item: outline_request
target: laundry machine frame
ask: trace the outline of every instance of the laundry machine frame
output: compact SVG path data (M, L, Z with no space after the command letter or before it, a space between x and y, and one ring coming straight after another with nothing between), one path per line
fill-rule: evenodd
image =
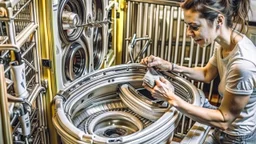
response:
M72 83L72 81L81 76L83 76L93 71L100 69L104 63L105 57L107 53L108 45L108 11L104 9L108 6L108 0L101 0L102 4L102 19L95 21L92 7L93 1L91 0L82 0L85 10L83 13L84 14L84 18L83 22L79 23L79 25L86 25L83 27L78 27L78 29L83 29L80 36L77 40L71 41L65 40L63 41L62 30L61 25L58 19L61 15L59 14L61 6L63 7L63 3L60 7L61 2L65 1L65 4L69 2L69 0L58 0L53 5L53 27L55 28L53 32L54 36L54 44L55 42L54 51L55 62L54 60L54 65L53 63L56 75L56 79L57 91L58 91L66 87ZM70 70L70 66L68 70L64 68L67 67L67 63L70 65L76 60L67 60L67 58L71 44L76 43L81 43L82 40L84 42L83 47L85 55L85 63L84 68L85 70L76 77L70 78L74 70ZM102 29L101 39L100 63L96 67L96 61L94 60L95 54L94 50L95 46L93 42L94 38L93 31L99 27ZM104 21L106 22L99 25L101 26L97 26L97 22L101 22ZM67 77L67 73L70 75Z

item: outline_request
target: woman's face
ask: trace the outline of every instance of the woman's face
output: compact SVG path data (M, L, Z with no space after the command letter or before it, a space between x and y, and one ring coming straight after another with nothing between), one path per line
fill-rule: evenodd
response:
M211 25L209 24L206 19L202 18L199 17L199 12L194 12L190 10L184 10L184 20L187 25L187 36L189 36L193 38L197 44L198 44L202 47L207 46L214 41L214 40L217 36L217 28L213 25L215 24Z

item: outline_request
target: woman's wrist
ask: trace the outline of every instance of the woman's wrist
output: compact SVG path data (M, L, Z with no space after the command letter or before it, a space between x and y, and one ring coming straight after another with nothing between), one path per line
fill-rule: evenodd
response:
M169 99L168 102L169 104L176 108L179 108L181 105L183 101L183 99L182 99L176 95L174 94L176 96L172 96L176 98L174 99Z
M174 71L176 64L174 63L170 63L170 69L169 67L170 71Z

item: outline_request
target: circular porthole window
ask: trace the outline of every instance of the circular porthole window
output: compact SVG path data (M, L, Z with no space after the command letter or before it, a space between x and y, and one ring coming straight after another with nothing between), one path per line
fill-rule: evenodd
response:
M83 27L76 27L86 22L85 21L86 10L84 2L81 0L62 0L59 5L58 18L58 22L59 34L62 41L66 44L68 44L75 41L76 40L81 36L83 29Z
M79 43L76 42L72 44L71 45L68 50L65 62L65 69L66 77L70 80L72 81L77 78L81 76L86 68L86 53L84 49Z

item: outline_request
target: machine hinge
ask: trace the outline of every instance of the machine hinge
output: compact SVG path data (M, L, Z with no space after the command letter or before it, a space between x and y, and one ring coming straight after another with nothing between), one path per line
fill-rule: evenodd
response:
M42 66L44 67L51 68L52 64L51 60L47 59L42 59Z

